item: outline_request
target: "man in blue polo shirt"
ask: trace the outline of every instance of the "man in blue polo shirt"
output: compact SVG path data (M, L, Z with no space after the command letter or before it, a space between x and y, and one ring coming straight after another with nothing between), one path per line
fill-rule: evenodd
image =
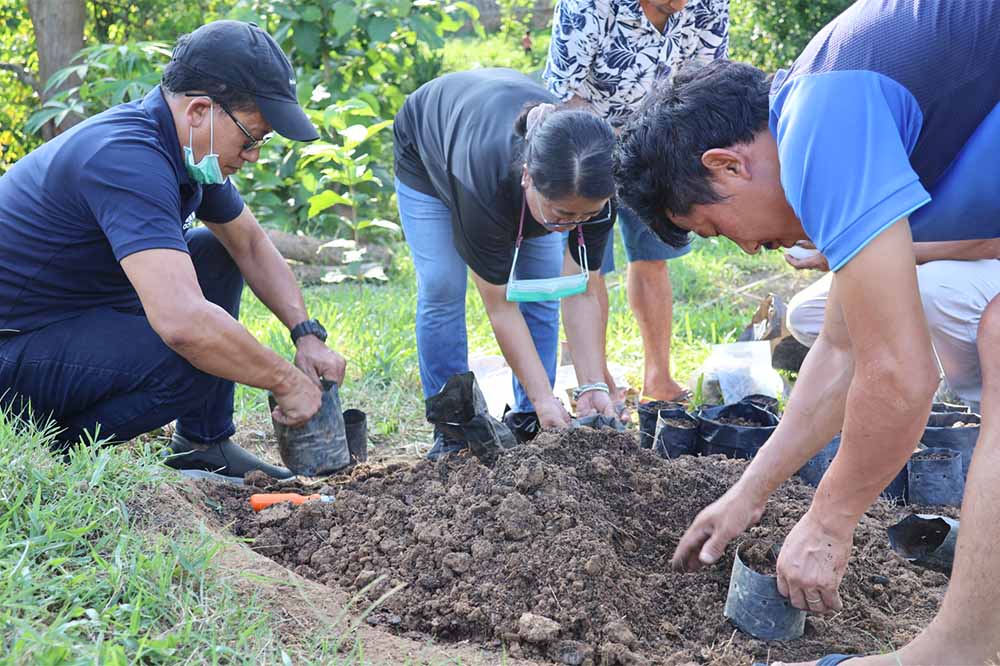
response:
M57 441L65 447L88 435L123 441L177 419L168 464L194 475L216 475L235 481L254 468L276 477L289 477L289 471L262 462L232 443L234 381L272 391L278 403L275 418L292 425L304 423L321 405L320 377L342 382L345 359L325 346L325 330L309 317L294 277L228 178L245 163L256 161L272 130L292 140L311 141L319 136L297 101L293 68L272 38L253 24L219 20L180 38L160 84L141 101L120 105L95 116L21 159L0 181L0 407L43 421L50 418L62 429ZM244 281L290 330L297 349L294 366L256 341L237 320Z
M822 332L806 359L780 425L734 487L697 517L674 552L674 567L691 570L716 562L729 542L762 516L768 495L842 429L841 450L817 490L811 508L786 537L777 566L779 588L797 608L826 613L841 608L838 588L847 564L857 520L907 461L922 433L939 378L916 280L913 242L1000 238L1000 184L993 161L1000 148L1000 3L977 1L884 0L856 3L819 32L789 70L777 73L772 83L754 67L723 61L677 77L674 86L657 90L622 138L619 180L624 200L665 240L678 244L692 231L703 236L725 235L750 253L809 239L827 258L834 274ZM995 659L1000 647L1000 607L990 589L1000 575L999 487L992 475L1000 464L1000 433L988 414L1000 407L1000 303L994 298L982 316L978 336L982 368L984 425L969 474L954 572L940 614L920 636L894 654L848 661L852 664L973 664ZM821 661L824 666L848 659L833 655Z

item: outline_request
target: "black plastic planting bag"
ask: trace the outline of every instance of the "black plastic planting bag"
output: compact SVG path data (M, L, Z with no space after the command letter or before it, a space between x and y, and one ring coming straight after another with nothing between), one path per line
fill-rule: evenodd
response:
M473 455L488 464L492 463L501 452L517 445L517 440L509 428L489 414L486 401L471 371L451 377L439 393L426 399L425 410L427 420L441 429L447 438L467 442Z
M502 420L513 433L519 443L524 443L532 440L540 432L541 428L537 413L533 411L525 412L517 412L513 411L507 406L504 414Z
M674 458L684 455L697 455L701 449L700 440L698 434L698 420L683 409L663 409L659 411L656 430L654 449L657 454L665 458Z
M961 454L962 469L963 479L967 476L975 446L979 436L981 419L980 415L969 413L949 412L931 414L921 440L924 445L930 448L945 448L957 451Z
M777 398L762 394L752 394L746 396L739 400L740 403L749 403L762 408L777 416L779 415L779 402Z
M638 406L640 433L640 447L648 449L653 447L658 415L659 411L663 409L683 409L683 403L656 400L643 403Z
M698 432L702 443L702 447L704 455L722 454L732 458L751 459L773 432L779 419L773 414L755 405L747 403L736 403L700 410L697 415L699 422ZM721 422L720 419L741 419L750 423L746 425L741 425Z

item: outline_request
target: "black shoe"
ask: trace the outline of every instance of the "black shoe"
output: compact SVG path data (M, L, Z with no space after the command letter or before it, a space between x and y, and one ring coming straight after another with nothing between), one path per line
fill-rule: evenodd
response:
M172 437L166 465L192 478L199 478L243 484L244 475L250 470L258 470L275 479L291 478L293 474L287 469L265 463L227 438L221 442L202 448L175 432Z
M436 461L445 455L459 452L468 449L468 443L466 442L446 438L444 434L435 427L434 439L434 443L431 450L427 453L426 458L431 461Z

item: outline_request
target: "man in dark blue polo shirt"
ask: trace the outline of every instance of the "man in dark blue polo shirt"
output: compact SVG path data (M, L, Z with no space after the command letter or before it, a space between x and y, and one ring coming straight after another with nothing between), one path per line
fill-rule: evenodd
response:
M254 468L282 478L290 472L258 460L232 443L234 381L271 390L278 401L274 417L291 425L305 422L320 406L319 377L342 382L345 359L325 346L325 330L309 317L293 275L229 180L245 162L254 162L272 131L299 142L319 138L315 128L297 102L293 68L272 38L253 24L219 20L180 38L160 84L141 101L120 105L91 118L22 158L0 180L0 405L24 415L28 406L35 419L53 419L61 429L58 441L68 446L86 434L123 441L177 419L169 464L194 474L209 473L237 480ZM257 342L237 320L244 279L264 303L290 328L297 348L294 366ZM197 218L205 227L190 227Z
M822 332L806 359L781 424L733 489L699 515L680 542L674 557L674 567L692 570L719 560L728 542L762 516L768 495L842 429L840 451L817 489L811 508L786 537L777 566L779 588L797 608L827 613L841 608L838 588L851 552L853 531L861 515L906 462L922 434L939 379L917 286L913 241L956 241L1000 237L1000 184L994 162L1000 148L1000 3L975 0L875 0L856 3L819 32L789 70L779 72L772 82L753 67L723 61L677 78L674 86L656 91L622 140L619 179L623 197L666 240L679 243L690 230L704 236L725 235L749 252L808 239L827 257L834 274ZM991 587L1000 576L999 486L994 475L1000 464L1000 432L989 416L1000 404L1000 299L995 298L982 315L977 337L983 376L982 407L986 416L968 478L954 570L940 614L920 636L893 654L848 661L852 664L979 664L995 660L1000 646L1000 608ZM820 660L826 666L848 659L842 655Z

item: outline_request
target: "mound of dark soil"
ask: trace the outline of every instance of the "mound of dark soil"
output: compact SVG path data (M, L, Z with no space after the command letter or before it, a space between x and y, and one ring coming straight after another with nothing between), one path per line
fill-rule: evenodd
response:
M668 560L684 530L700 509L722 494L740 474L746 463L715 457L665 460L638 446L634 434L586 429L544 434L501 458L492 470L470 458L452 456L436 463L357 468L350 479L305 491L337 494L335 503L281 504L254 515L246 499L257 488L209 487L237 535L251 538L253 548L308 578L350 590L362 590L372 601L399 586L367 619L398 633L431 635L443 640L469 640L504 648L512 654L546 659L565 664L747 664L752 660L814 658L828 652L880 652L909 640L934 615L947 582L943 575L913 568L889 551L885 529L897 516L887 504L875 507L863 521L856 535L853 557L842 588L846 610L835 617L809 617L804 638L784 644L759 642L738 632L722 617L732 558L698 574L671 573ZM760 525L750 531L752 537L778 544L807 507L813 490L792 481L776 492Z

